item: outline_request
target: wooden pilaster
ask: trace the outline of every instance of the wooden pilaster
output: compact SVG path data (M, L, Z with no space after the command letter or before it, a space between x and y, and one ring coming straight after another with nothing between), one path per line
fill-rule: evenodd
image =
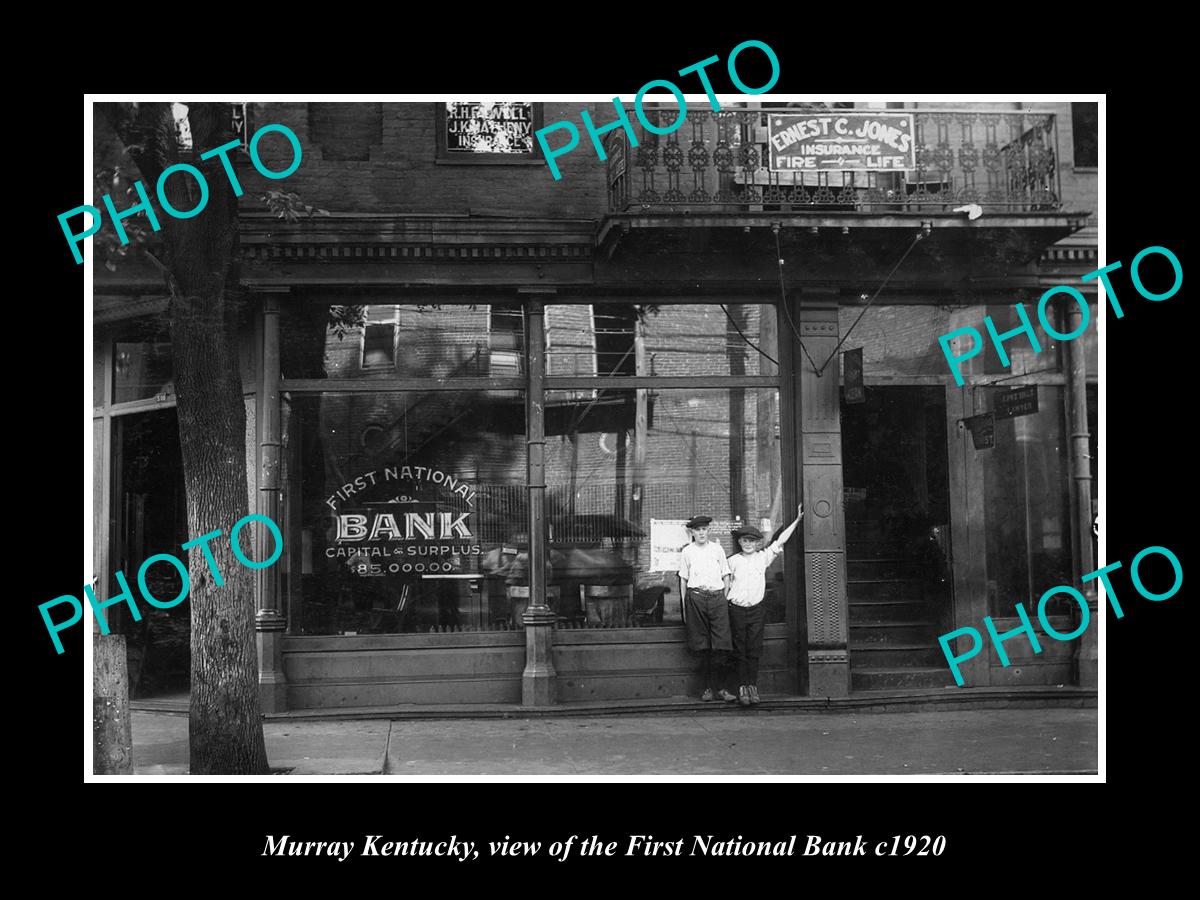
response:
M281 431L279 297L277 292L262 295L260 360L256 415L259 444L259 472L257 480L257 511L282 527L281 483L282 441ZM260 696L264 713L287 710L287 685L282 663L282 641L287 625L286 616L281 612L279 566L272 565L258 571L257 598L258 606L255 622L259 659ZM274 550L273 538L266 528L255 528L257 559L267 559Z
M800 402L799 433L802 495L805 506L804 529L804 564L807 607L808 643L808 683L810 696L843 697L849 695L851 683L848 643L848 613L840 413L839 361L833 357L818 376L812 361L821 366L835 351L839 337L837 295L806 293L800 303L794 304L792 316L808 353L796 346L791 354L795 364L793 378L798 378Z
M1070 442L1071 514L1072 570L1079 578L1096 570L1096 562L1090 533L1093 517L1091 498L1091 471L1086 389L1086 354L1083 346L1074 340L1061 342L1066 380L1066 424ZM1098 688L1098 605L1097 582L1094 578L1082 586L1088 609L1089 624L1076 645L1076 674L1078 686ZM1065 305L1064 335L1078 330L1082 320L1082 310L1077 303L1068 300Z
M522 615L526 638L526 662L522 679L522 705L527 706L546 706L556 703L557 693L552 654L555 614L546 603L546 564L548 557L546 518L545 449L544 425L545 395L544 381L546 368L544 302L541 296L533 296L526 303L528 378L526 401L528 438L527 465L530 603Z

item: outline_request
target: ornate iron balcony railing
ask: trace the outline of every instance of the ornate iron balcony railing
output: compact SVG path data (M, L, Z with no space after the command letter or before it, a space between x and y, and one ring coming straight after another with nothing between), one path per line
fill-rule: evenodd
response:
M784 211L847 211L873 213L934 211L970 203L997 210L1043 212L1061 209L1055 115L1039 112L906 111L914 116L916 168L899 171L772 171L768 170L767 117L772 114L819 116L872 112L867 110L741 109L714 112L689 109L683 126L668 136L657 136L633 121L639 146L632 147L624 130L618 129L605 136L610 212L705 210L709 212ZM675 121L677 109L646 110L648 119L664 129Z

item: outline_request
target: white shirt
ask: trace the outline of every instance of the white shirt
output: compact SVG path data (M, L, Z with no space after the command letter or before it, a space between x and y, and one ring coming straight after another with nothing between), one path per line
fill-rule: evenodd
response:
M683 548L680 559L679 576L687 582L688 588L717 591L724 589L724 576L730 573L730 568L723 548L718 543L710 541L702 545L694 542Z
M728 565L733 577L729 595L729 603L742 607L754 607L763 601L765 590L765 572L782 551L782 546L776 542L764 549L751 554L739 553L728 559Z

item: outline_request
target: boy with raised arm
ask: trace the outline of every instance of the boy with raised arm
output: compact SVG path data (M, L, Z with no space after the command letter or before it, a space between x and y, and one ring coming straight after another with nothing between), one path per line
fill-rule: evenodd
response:
M738 703L743 706L760 703L757 685L758 666L762 648L765 613L762 602L765 594L765 572L783 550L783 546L793 534L803 515L803 507L800 503L796 519L780 533L777 539L764 549L759 549L763 536L760 531L752 526L746 526L741 529L738 539L741 552L727 559L732 578L728 596L733 651L738 666L739 684Z

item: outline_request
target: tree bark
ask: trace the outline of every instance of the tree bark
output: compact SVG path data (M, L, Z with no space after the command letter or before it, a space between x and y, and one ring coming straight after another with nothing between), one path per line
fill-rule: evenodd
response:
M260 774L269 771L262 731L254 621L254 573L235 558L228 538L233 524L249 513L246 470L245 413L237 361L220 318L221 299L219 295L180 297L172 303L171 328L190 535L197 536L220 530L223 536L209 544L225 584L218 586L202 554L193 549L189 563L192 647L189 743L192 774ZM237 536L244 553L253 546L250 527Z
M196 156L188 161L202 171L209 185L209 204L192 219L176 219L160 211L167 283L172 295L168 312L190 536L194 538L219 530L222 535L208 543L223 583L217 582L198 546L189 552L191 621L191 688L189 732L191 774L266 774L269 770L263 735L254 622L256 608L254 572L235 559L230 542L231 527L249 512L245 410L237 351L237 310L230 288L237 297L237 202L218 158L201 161L198 153L229 141L227 103L189 103L188 109ZM169 104L142 104L134 113L110 118L144 176L148 194L163 166L178 159ZM167 181L168 199L176 209L191 210L199 199L194 180L177 174ZM253 560L254 524L239 533L238 547Z

